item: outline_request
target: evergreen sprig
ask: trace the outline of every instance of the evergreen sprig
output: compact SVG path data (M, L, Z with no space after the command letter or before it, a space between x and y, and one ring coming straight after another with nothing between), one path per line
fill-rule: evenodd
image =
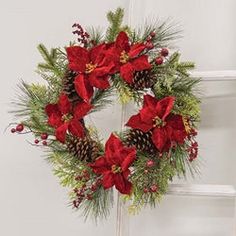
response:
M106 40L107 42L111 42L115 40L116 37L120 31L124 31L129 32L129 28L128 26L124 26L122 25L124 16L124 9L120 8L117 8L115 12L109 11L107 14L107 18L110 25L109 26L106 32Z

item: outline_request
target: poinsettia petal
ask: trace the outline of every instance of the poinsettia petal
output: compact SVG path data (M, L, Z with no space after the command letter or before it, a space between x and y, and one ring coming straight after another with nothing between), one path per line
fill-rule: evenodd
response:
M147 132L151 130L153 127L153 125L151 124L145 123L145 122L141 120L140 114L136 114L138 115L133 115L126 124L126 126L128 126L134 129L138 129L144 131L142 132Z
M78 102L74 108L73 113L74 113L74 117L78 119L79 120L83 118L92 108L93 106L90 104L86 102Z
M49 104L45 107L45 111L48 117L48 124L51 126L56 128L62 124L64 123L61 121L62 115L59 109L57 104Z
M125 179L127 179L129 176L131 172L128 168L127 170L122 173Z
M144 122L148 124L153 125L153 121L155 118L157 114L155 110L150 107L145 107L141 109L140 112L140 119Z
M119 192L123 194L128 194L128 196L131 192L132 186L131 182L130 182L121 174L116 174L114 177L114 183L116 188Z
M168 135L165 129L165 128L161 127L163 128L156 128L153 130L152 139L153 142L157 149L161 152L162 152L165 145L168 139Z
M58 113L57 114L60 112L57 104L48 104L47 106L46 104L45 111L47 115L48 116L49 116L54 113Z
M130 64L129 62L125 64L120 67L120 73L121 77L128 83L131 84L133 83L133 79L134 69L131 63Z
M110 74L110 73L115 65L113 62L109 62L109 64L102 66L96 68L92 73L93 74L99 77L100 77Z
M156 110L159 117L160 118L163 120L167 119L166 118L170 113L174 105L175 97L169 96L170 97L166 97L158 101L156 105Z
M85 133L84 132L84 127L82 126L81 122L76 119L72 119L69 123L68 129L72 135L77 136L75 137L83 138Z
M126 148L126 153L127 151L129 152L125 154L128 156L126 156L121 165L122 170L123 172L127 170L132 164L135 161L136 157L136 148Z
M90 84L86 76L82 75L77 75L79 76L76 76L74 83L76 92L77 92L80 97L86 101L89 101L90 97L91 98L93 94L93 88Z
M104 54L106 47L107 46L103 43L98 45L97 45L91 48L89 52L90 61L94 64L100 64L100 63L104 58Z
M110 171L110 166L108 165L104 156L102 156L97 159L96 160L94 163L89 164L89 166L93 169L94 173L101 174L106 173L104 172Z
M70 113L70 112L72 108L72 106L68 98L65 94L61 94L59 98L58 105L58 107L60 111L62 114L66 114Z
M86 64L90 62L89 59L89 55L88 51L84 48L79 46L72 46L66 48L67 56L69 63L69 69L70 69L77 72L81 72L81 73L85 72L86 68Z
M173 115L171 114L166 120L166 121L168 125L169 127L170 125L173 129L184 130L185 130L185 127L183 121L183 117L180 115Z
M68 123L65 123L63 124L56 129L55 133L56 139L62 143L65 143L66 134L68 127Z
M111 69L110 74L113 74L119 71L120 69L120 57L121 51L114 47L112 47L106 51L105 58L106 62L110 62L108 63L106 64L109 64L111 62L114 63L114 67Z
M143 43L137 43L133 45L132 44L130 50L128 54L130 58L133 58L139 55L146 47Z
M110 77L106 76L99 77L93 74L92 73L89 77L89 81L92 86L100 89L106 89L110 87L109 79L108 78Z
M116 48L119 48L117 49L128 51L130 48L128 35L124 32L123 31L119 33L116 39L115 44Z
M174 141L180 144L184 143L185 138L187 137L187 133L183 122L182 116L178 115L171 115L167 120L167 125L166 125L168 129L171 129L170 139L172 141Z
M104 189L108 189L112 187L114 184L114 176L116 175L109 171L107 172L103 175L103 177L102 184L104 188Z
M119 153L119 150L123 148L123 145L120 139L112 133L107 141L105 145L105 150L107 161L111 161L112 160L108 160L114 158L114 156L118 151ZM120 164L118 163L114 163L113 161L109 164L113 165L111 164Z
M62 119L62 116L60 112L56 113L52 113L49 117L48 120L48 124L53 127L56 128L62 125L63 123L61 119Z
M156 98L148 94L147 94L145 95L144 96L144 100L143 107L152 107L150 108L155 109L156 105L158 101Z
M131 62L133 67L135 70L136 71L148 70L151 69L151 65L148 61L148 57L147 55L143 55L135 59Z

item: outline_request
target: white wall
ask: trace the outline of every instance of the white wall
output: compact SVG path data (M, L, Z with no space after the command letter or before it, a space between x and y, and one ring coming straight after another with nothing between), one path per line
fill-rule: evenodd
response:
M0 235L8 236L51 235L63 236L67 235L72 236L81 234L92 235L114 235L115 225L115 211L108 220L97 227L91 222L84 224L82 219L67 206L67 191L60 187L56 178L52 174L50 167L41 156L42 152L27 144L26 139L31 140L31 136L22 137L0 132L1 157L0 172ZM105 13L109 10L121 6L129 9L129 1L121 0L83 1L79 0L61 1L42 1L17 0L1 2L0 15L1 42L0 46L1 74L0 101L1 105L0 128L1 132L13 118L5 112L9 109L9 102L15 94L14 88L18 80L22 78L28 81L40 80L34 72L36 65L41 59L36 49L37 44L42 42L49 46L65 46L69 40L74 39L71 33L71 25L75 22L79 22L84 25L93 25L102 26L106 25ZM234 13L236 2L232 0L184 0L180 1L140 0L133 0L130 14L131 24L136 25L143 22L146 17L152 18L157 15L164 18L170 16L182 24L184 31L184 37L178 44L184 59L189 59L196 62L199 70L236 70L236 52L235 48L236 32L234 25L235 19ZM234 206L232 200L217 199L187 198L166 197L160 206L152 211L146 210L138 216L130 219L130 235L148 235L185 236L189 235L198 236L216 236L233 235L233 222ZM202 88L206 95L215 97L203 99L202 110L202 120L199 139L201 146L201 154L204 164L202 168L202 177L193 181L199 183L236 184L234 168L236 164L234 150L235 142L236 118L235 97L225 95L235 94L236 88L236 82L202 82ZM94 118L105 138L109 132L120 128L120 109L117 104ZM105 119L104 113L108 115Z

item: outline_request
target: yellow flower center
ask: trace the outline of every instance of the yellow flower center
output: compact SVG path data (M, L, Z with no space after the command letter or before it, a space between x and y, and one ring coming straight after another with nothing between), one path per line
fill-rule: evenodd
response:
M63 115L61 120L64 122L66 122L70 121L73 117L72 115L68 113L68 114Z
M157 116L153 119L154 125L153 126L158 128L163 127L166 125L166 122L162 120L162 119Z
M187 118L183 116L182 118L185 129L186 132L189 133L191 132L191 129Z
M97 67L97 64L88 63L87 65L86 63L86 66L85 73L89 74L90 73Z
M122 168L121 167L116 165L112 165L111 170L114 174L121 173L122 172Z
M129 60L129 56L124 49L121 53L120 58L120 62L123 64L127 63Z

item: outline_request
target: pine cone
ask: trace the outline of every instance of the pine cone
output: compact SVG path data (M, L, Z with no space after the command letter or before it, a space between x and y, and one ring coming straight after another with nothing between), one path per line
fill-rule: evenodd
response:
M65 75L63 79L62 80L63 87L63 91L68 97L71 102L76 102L81 100L81 99L77 93L75 89L74 82L75 76L76 78L76 73L70 70L68 70Z
M151 88L156 82L156 78L153 71L149 70L142 70L144 71L139 71L135 72L133 80L133 84L130 86L133 87L135 89L140 90L146 88Z
M150 132L145 133L140 130L136 129L130 129L126 137L125 141L128 146L135 146L137 149L138 150L152 154L154 154L158 151L153 143L151 138L152 136L151 130Z
M95 160L98 157L99 149L98 143L90 138L89 136L85 136L84 138L76 138L74 137L69 140L67 144L70 154L71 153L75 156L80 160L82 161L91 162Z

